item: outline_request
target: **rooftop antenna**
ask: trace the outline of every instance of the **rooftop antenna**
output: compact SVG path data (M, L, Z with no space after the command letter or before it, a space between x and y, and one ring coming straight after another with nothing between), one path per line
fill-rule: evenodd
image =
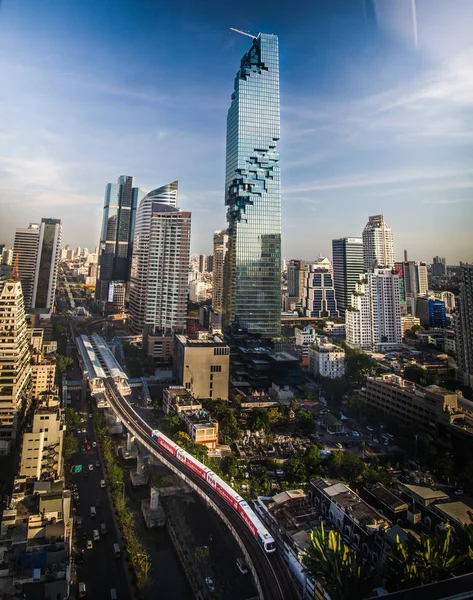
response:
M235 28L230 27L230 30L241 34L251 38L254 39L256 39L256 36L254 36L246 32L239 30Z

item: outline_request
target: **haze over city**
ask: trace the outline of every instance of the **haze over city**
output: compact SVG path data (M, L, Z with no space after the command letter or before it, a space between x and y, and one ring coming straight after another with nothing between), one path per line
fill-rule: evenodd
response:
M113 3L3 2L0 12L0 62L5 84L0 113L4 129L0 137L0 238L11 245L15 228L47 216L63 219L63 241L93 248L98 243L105 184L122 174L133 175L137 186L152 189L179 178L181 208L193 212L192 252L210 252L213 231L225 226L224 185L225 126L235 70L248 43L228 28L233 26L257 35L259 31L276 33L280 38L281 82L281 163L283 214L283 257L329 255L332 237L360 235L368 215L382 213L393 230L396 258L406 247L413 258L430 261L435 254L446 256L449 263L472 260L472 157L473 51L471 40L473 5L466 0L457 2L453 11L449 2L400 0L394 4L379 1L361 0L346 2L302 2L288 8L283 2L255 4L245 1L232 6L211 1L205 4L183 1L176 4L126 1Z

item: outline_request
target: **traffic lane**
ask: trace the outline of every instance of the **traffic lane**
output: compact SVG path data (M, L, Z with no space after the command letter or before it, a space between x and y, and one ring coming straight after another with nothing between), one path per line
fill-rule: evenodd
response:
M207 494L225 515L232 524L246 549L258 574L260 583L267 598L286 600L297 598L297 594L291 585L287 568L275 571L269 557L261 548L258 542L234 509L224 501L218 493L195 473L171 454L156 446L151 437L151 428L133 411L122 397L116 392L109 380L104 380L105 385L117 404L118 411L122 413L121 417L124 423L129 423L133 419L135 428L140 431L143 438L172 464L183 473L199 487L204 487ZM137 415L142 424L136 420ZM282 585L278 582L281 577ZM286 590L284 594L282 587Z
M116 588L120 599L130 600L128 585L122 565L122 558L116 559L113 552L113 544L118 541L112 514L112 509L106 489L100 487L100 480L105 479L102 466L97 469L94 464L99 458L96 449L89 451L76 453L74 464L83 464L83 470L81 474L74 475L74 481L78 486L80 501L76 514L82 517L83 524L81 529L76 529L76 544L79 551L83 551L84 563L77 565L77 572L76 583L83 581L86 585L88 596L92 598L109 598L111 589ZM93 540L93 529L100 530L100 523L105 523L108 533L95 542ZM87 440L93 442L93 430L88 422ZM96 506L97 518L92 519L90 513L90 506ZM93 546L92 550L86 550L87 540L92 540ZM83 411L87 409L86 403L81 404L79 408ZM89 463L94 465L93 471L89 471ZM85 439L86 435L80 435L81 441ZM100 508L97 507L97 499L100 503Z

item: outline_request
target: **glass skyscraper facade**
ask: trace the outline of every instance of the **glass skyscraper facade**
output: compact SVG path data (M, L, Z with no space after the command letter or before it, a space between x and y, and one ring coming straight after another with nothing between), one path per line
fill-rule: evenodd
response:
M120 176L116 184L107 184L105 194L102 228L99 246L98 271L96 290L96 299L108 302L113 300L110 294L114 287L112 283L120 282L125 283L129 281L134 232L137 206L142 197L146 194L145 190L133 187L133 176Z
M332 251L333 273L334 285L337 304L341 317L345 317L345 312L351 301L351 295L355 290L356 282L360 279L360 275L364 272L363 247L363 243L362 238L356 237L342 238L332 240Z
M235 326L266 338L280 335L281 295L281 196L279 159L276 144L280 137L280 114L278 40L277 36L260 33L253 41L251 48L243 57L235 79L234 90L227 118L225 203L228 207L227 214L229 240L225 264L225 279L223 303L224 326Z

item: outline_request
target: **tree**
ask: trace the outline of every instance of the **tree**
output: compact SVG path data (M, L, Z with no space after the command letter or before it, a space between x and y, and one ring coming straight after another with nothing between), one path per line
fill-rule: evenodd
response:
M363 563L353 551L341 541L341 533L331 530L327 537L322 523L318 529L310 532L311 545L305 552L303 559L304 565L315 577L321 579L326 591L332 600L356 600L370 596L373 584L368 562Z
M308 435L314 433L315 425L314 416L310 412L303 410L299 410L297 414L297 425L300 430L303 434Z
M182 424L178 416L174 411L170 411L161 421L160 426L163 430L167 434L172 437L176 435L180 431L182 431Z
M438 374L429 372L425 369L418 365L413 363L405 367L404 372L404 378L415 383L419 385L425 386L430 385L437 384L439 379Z
M56 357L56 370L58 374L59 375L60 375L67 371L68 368L73 365L74 362L72 357L67 356L59 354L57 354Z
M442 455L438 460L437 467L438 473L441 479L442 479L448 483L450 479L454 473L454 461L452 456L448 455Z
M309 478L318 472L320 468L320 450L318 446L312 443L307 449L305 453L304 458L306 466L307 473Z
M302 483L307 481L307 469L305 460L301 457L297 457L289 461L287 465L286 476L287 480L291 483Z
M219 428L219 435L222 441L227 442L232 442L237 440L240 436L241 432L237 421L233 411L226 406L218 418Z
M379 373L380 369L378 363L367 354L359 350L353 349L346 347L345 368L346 376L352 385L356 387L362 387L366 382L367 377Z
M224 472L228 477L233 478L237 477L239 472L238 463L237 459L233 455L229 455L223 459L221 465Z
M76 437L71 433L66 431L64 437L63 446L63 450L66 460L69 460L72 455L78 451L78 442Z
M68 407L65 410L65 420L66 430L71 431L78 428L81 424L79 415L75 409Z
M332 400L340 401L345 392L347 388L347 380L344 378L337 378L333 379L328 377L320 377L320 383L324 391L325 397Z
M247 419L247 424L248 428L252 431L260 431L262 430L266 432L270 430L270 422L268 413L266 410L259 408L253 408L249 413Z

